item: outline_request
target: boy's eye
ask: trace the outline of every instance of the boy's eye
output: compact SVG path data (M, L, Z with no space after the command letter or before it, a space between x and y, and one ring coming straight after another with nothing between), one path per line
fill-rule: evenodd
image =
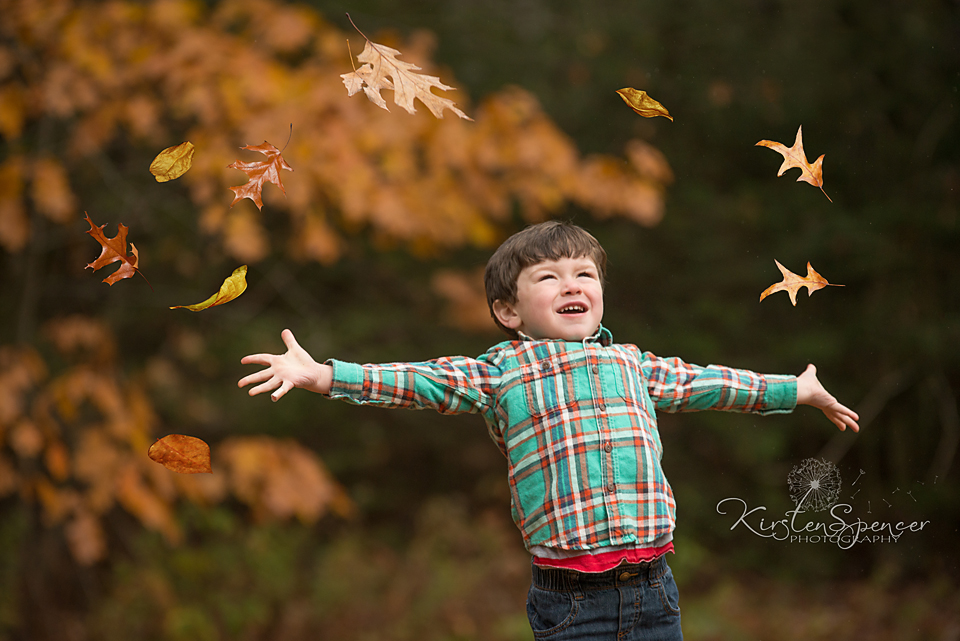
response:
M539 281L543 281L549 279L555 278L553 274L544 274L540 276Z

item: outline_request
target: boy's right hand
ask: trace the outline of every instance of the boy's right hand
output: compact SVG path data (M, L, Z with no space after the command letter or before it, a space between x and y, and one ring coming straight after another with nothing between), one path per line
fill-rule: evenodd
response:
M248 355L241 359L241 364L259 364L267 367L238 381L238 387L242 388L250 384L259 383L247 392L252 396L274 390L270 398L275 402L295 387L325 394L329 392L332 381L332 366L317 363L298 343L289 329L284 329L280 336L288 349L283 355L261 354Z

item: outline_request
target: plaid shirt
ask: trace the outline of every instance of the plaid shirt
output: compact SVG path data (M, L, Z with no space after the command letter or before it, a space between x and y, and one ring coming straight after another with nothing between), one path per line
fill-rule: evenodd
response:
M445 414L478 413L484 417L491 437L507 458L512 514L528 550L539 546L573 552L599 552L611 546L645 547L669 539L675 525L675 499L660 464L662 450L655 410L674 412L712 409L763 414L792 412L796 403L796 377L773 376L719 366L702 367L640 351L635 345L613 343L611 332L601 327L595 335L580 342L527 339L499 343L478 358L448 357L425 362L364 365L331 360L334 371L330 396L358 404L417 409L431 408Z

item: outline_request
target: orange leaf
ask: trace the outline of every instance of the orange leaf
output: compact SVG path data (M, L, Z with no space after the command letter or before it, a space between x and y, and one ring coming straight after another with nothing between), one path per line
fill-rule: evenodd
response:
M651 118L659 116L666 117L673 122L673 118L662 104L652 98L644 91L628 87L616 91L626 103L638 114L644 117Z
M760 301L771 294L780 291L787 291L793 305L796 306L796 296L800 288L807 287L809 297L815 291L823 288L826 286L844 286L830 283L811 267L810 261L807 264L807 273L806 277L802 277L792 272L775 260L775 262L783 275L783 281L772 285L762 292L760 296Z
M225 280L218 292L206 300L197 304L182 306L173 306L169 309L183 308L193 311L200 311L232 301L243 293L247 286L245 278L248 266L244 265L233 271L232 275Z
M118 226L118 235L113 238L106 238L103 231L107 224L96 227L85 211L85 219L92 228L85 232L93 237L102 247L101 255L93 262L88 264L85 268L90 268L95 271L114 262L122 262L122 267L102 281L111 285L119 280L132 277L138 271L138 252L135 246L131 243L131 254L126 254L126 239L128 228L120 222Z
M157 440L149 449L148 454L150 459L173 471L181 473L212 473L209 446L202 440L197 438L179 434L172 434Z
M236 161L228 166L228 168L240 169L248 175L249 181L242 185L229 188L237 194L230 207L243 198L248 198L254 201L260 210L263 205L261 198L264 182L270 182L278 186L286 194L280 178L280 169L293 170L282 157L280 150L265 140L264 143L258 146L247 145L241 149L260 152L267 156L267 161L248 162Z
M798 130L794 145L789 148L778 142L763 140L759 141L755 146L763 146L773 149L784 156L784 160L778 172L778 177L782 175L790 168L798 168L802 171L797 181L804 181L820 188L830 202L833 202L823 189L822 164L824 155L820 156L813 164L808 163L804 152L802 140L802 125Z
M188 141L165 149L158 154L151 164L149 170L154 175L157 182L166 182L178 178L187 172L192 166L195 149L193 144Z
M362 89L370 101L384 109L389 111L383 98L380 93L380 89L389 89L394 91L394 102L411 114L415 113L414 98L418 99L438 118L443 118L443 109L449 109L461 118L473 121L464 112L457 108L452 100L435 95L431 92L432 87L447 91L456 89L441 82L438 77L415 73L421 67L397 59L401 52L390 47L372 42L364 36L367 44L357 58L364 65L350 73L340 74L344 84L348 91L348 96L352 96Z

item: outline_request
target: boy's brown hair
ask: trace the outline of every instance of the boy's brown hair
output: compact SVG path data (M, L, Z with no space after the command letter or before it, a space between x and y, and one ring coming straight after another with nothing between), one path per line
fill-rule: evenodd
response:
M493 254L486 265L484 281L488 306L495 323L511 337L518 338L517 332L502 325L493 312L493 303L498 300L511 304L517 303L517 282L520 272L525 268L547 260L588 257L597 265L601 285L604 285L607 256L605 251L596 239L584 229L567 221L549 221L530 226L508 238Z

